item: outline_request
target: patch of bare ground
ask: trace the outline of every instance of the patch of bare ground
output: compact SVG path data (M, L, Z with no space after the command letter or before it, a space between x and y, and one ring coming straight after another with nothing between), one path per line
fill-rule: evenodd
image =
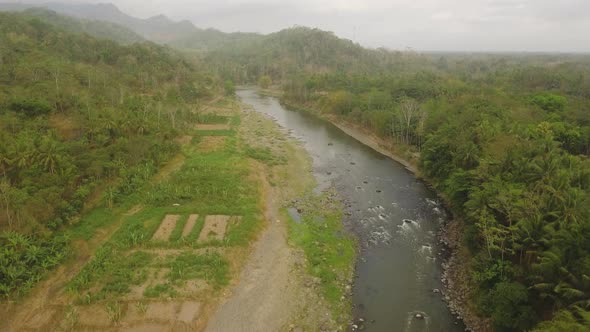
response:
M129 251L129 254L139 251L147 253L154 256L156 258L169 258L177 256L184 253L191 253L197 255L204 255L216 253L223 254L226 248L220 247L204 247L206 248L192 249L145 249L133 250Z
M176 226L177 221L180 219L180 215L166 215L156 232L153 234L152 240L156 241L161 240L165 241L168 240L171 234Z
M200 130L228 130L230 129L230 125L228 124L197 124L195 127L195 129Z
M204 243L213 240L223 241L227 228L228 223L231 217L226 215L210 215L205 218L204 225L198 238L198 243Z
M197 329L197 321L200 316L202 303L198 301L189 300L183 301L163 301L143 302L129 303L127 312L119 324L121 327L119 331L194 331Z
M49 309L39 312L30 319L30 320L26 322L26 328L36 330L34 329L39 329L47 325L52 322L57 313L59 309L51 308L47 308Z
M200 139L197 150L200 152L213 152L219 150L225 145L226 141L226 137L224 136L205 136Z
M208 113L213 113L217 115L224 116L230 116L235 114L235 108L231 105L226 107L218 106L205 106L202 111Z
M95 305L79 306L78 309L78 315L77 326L82 327L99 329L103 329L109 327L114 324L111 318L104 305L94 304Z
M119 331L124 332L162 332L171 331L171 328L169 324L149 323L141 323L135 326L120 328Z

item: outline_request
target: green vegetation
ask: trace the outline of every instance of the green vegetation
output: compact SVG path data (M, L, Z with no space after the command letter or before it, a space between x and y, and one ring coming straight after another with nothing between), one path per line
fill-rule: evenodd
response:
M314 194L308 194L296 204L301 213L301 221L291 219L289 223L289 238L291 242L303 249L308 262L308 267L310 275L319 279L322 292L328 302L336 320L340 323L346 323L351 311L351 304L347 297L347 287L353 273L356 250L355 242L343 228L342 219L342 206L335 198L335 192L327 192L318 197Z
M138 193L127 198L130 202L143 203L146 207L132 216L123 217L122 225L109 240L96 253L94 257L69 284L68 289L76 294L81 302L86 303L113 299L128 294L132 287L144 284L153 278L153 271L169 271L154 283L148 285L142 295L148 297L176 297L186 281L194 279L205 280L215 291L229 283L229 263L226 257L217 253L207 254L196 254L190 251L195 248L214 247L248 246L260 225L259 196L258 184L249 177L250 171L248 161L238 150L238 142L234 129L228 131L227 144L221 149L207 153L197 153L195 146L189 145L183 150L186 157L181 168L159 182L143 184ZM204 222L204 216L218 214L242 216L241 222L230 226L224 241L212 241L205 244L196 243ZM151 238L167 214L176 214L181 216L171 234L169 240L157 241ZM195 213L201 215L188 237L180 237L189 214ZM181 249L181 254L158 258L145 251L151 249ZM226 123L228 119L212 118ZM200 135L201 131L194 130L193 134Z
M52 13L34 12L19 14L0 13L0 142L0 230L7 249L3 254L2 275L0 286L2 297L21 294L42 276L43 272L61 262L66 257L67 247L64 234L71 234L73 239L89 239L96 229L113 221L113 212L106 209L93 211L90 216L80 219L81 212L102 202L108 207L114 207L145 184L164 162L181 149L172 139L189 128L195 121L192 109L199 98L210 96L217 89L210 78L173 51L150 43L123 46L109 40L100 40L85 34L67 32L71 30L87 31L78 25L87 23L61 18ZM117 33L107 25L104 30L108 34ZM86 27L104 27L96 22Z
M263 89L267 89L272 84L272 80L270 76L266 75L262 75L258 80L258 85Z
M5 232L0 234L0 279L2 282L0 285L0 297L7 297L16 292L17 295L21 295L26 292L38 281L45 270L56 266L62 261L67 252L67 238L63 236L57 236L50 239L44 239L12 232Z
M169 279L174 283L191 279L203 279L210 283L213 287L217 289L228 284L229 280L228 262L219 254L199 255L189 253L185 253L164 264L164 266L170 269Z

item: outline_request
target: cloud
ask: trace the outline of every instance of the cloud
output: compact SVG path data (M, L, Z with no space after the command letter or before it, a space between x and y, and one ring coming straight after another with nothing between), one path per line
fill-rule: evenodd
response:
M354 40L364 45L375 47L403 48L410 47L423 50L550 51L590 51L590 0L322 0L110 0L126 13L143 18L159 14L163 14L175 19L188 19L201 27L213 27L225 31L247 31L267 33L295 25L304 25L332 31L340 36ZM82 2L92 3L98 0L78 0Z

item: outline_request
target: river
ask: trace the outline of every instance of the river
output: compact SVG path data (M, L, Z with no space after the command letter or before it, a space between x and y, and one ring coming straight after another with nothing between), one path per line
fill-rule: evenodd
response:
M361 249L357 263L353 291L353 301L355 321L363 326L363 331L389 331L393 332L428 331L464 331L464 325L452 316L441 296L441 261L445 254L437 239L437 232L448 218L435 193L400 164L362 144L330 123L309 113L287 110L273 97L262 96L252 89L237 90L238 97L257 111L274 118L279 125L291 131L292 135L301 141L313 160L313 170L321 188L334 187L345 200L347 215L344 220L346 227L357 235Z

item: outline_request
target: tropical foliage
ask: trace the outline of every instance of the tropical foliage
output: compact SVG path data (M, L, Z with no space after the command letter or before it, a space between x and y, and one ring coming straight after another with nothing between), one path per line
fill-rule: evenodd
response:
M0 142L0 226L2 246L0 280L0 296L7 296L39 279L43 271L57 264L65 255L66 245L61 234L66 226L76 223L79 215L89 201L103 200L109 205L137 189L179 148L174 140L195 116L192 111L198 107L198 100L215 92L217 82L170 49L148 43L123 46L113 41L65 31L62 26L79 23L65 18L60 24L46 23L41 15L0 13ZM52 15L48 15L51 22L58 20ZM111 31L109 25L102 31Z

